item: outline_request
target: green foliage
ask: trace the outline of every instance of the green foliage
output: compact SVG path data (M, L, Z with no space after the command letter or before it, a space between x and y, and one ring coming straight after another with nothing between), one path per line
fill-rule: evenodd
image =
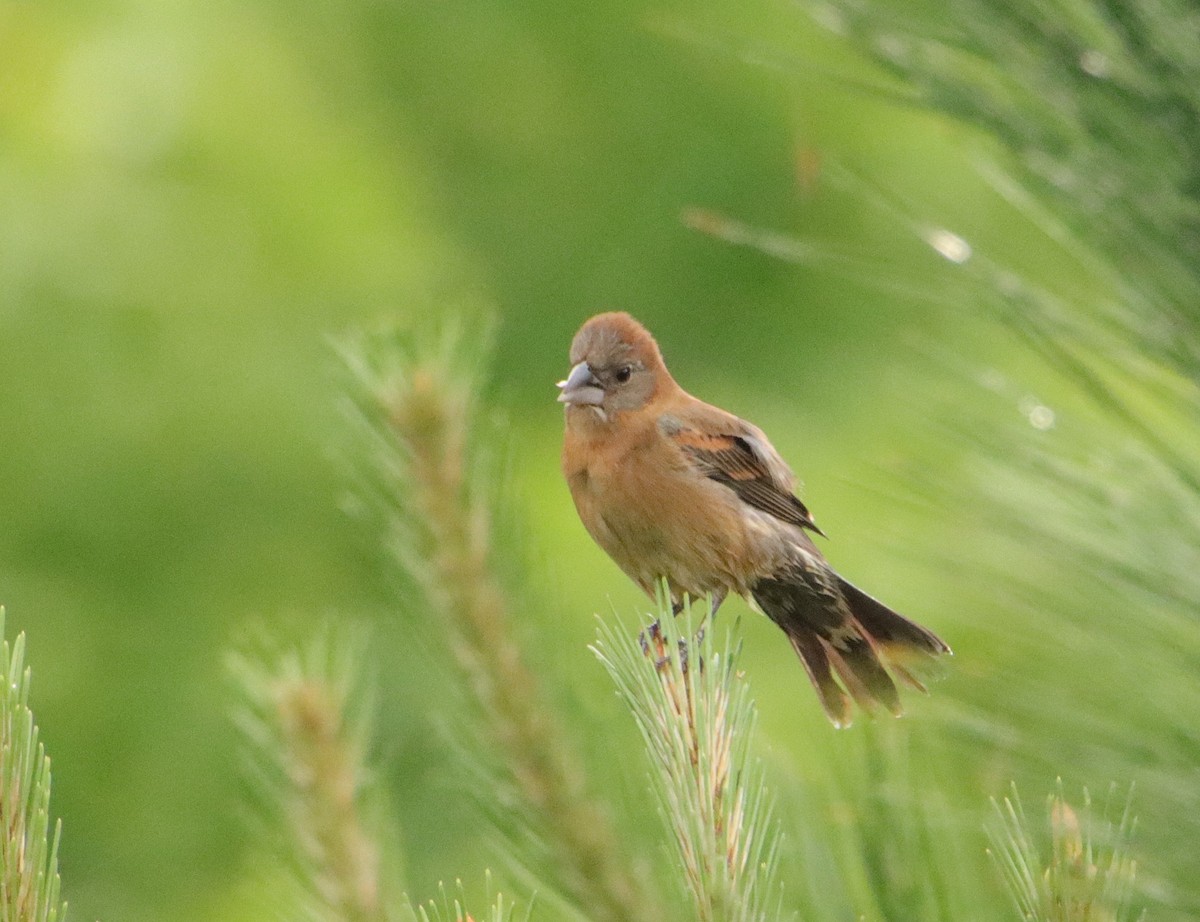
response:
M547 918L581 911L590 887L557 812L524 808L588 794L583 823L630 886L609 915L668 917L642 890L652 838L635 732L586 652L595 608L643 604L579 528L556 467L560 419L552 395L572 330L593 309L628 308L655 329L683 385L763 425L803 478L837 566L953 643L952 675L902 721L831 733L774 626L745 618L743 667L754 680L763 753L783 832L778 874L806 920L1003 920L1010 912L979 832L988 796L1065 777L1069 790L1137 784L1137 892L1157 922L1200 916L1197 664L1200 660L1200 437L1198 433L1197 56L1194 10L1173 0L1057 0L818 3L814 27L790 4L553 3L313 4L38 0L8 5L0 42L0 493L0 598L36 615L46 675L37 715L55 732L56 808L68 821L73 910L88 918L241 920L243 884L214 648L260 613L388 612L368 651L382 689L380 776L414 842L404 870L415 893L481 866L521 864ZM384 420L353 509L372 521L370 552L338 510L325 338L333 329L463 310L446 291L480 290L497 313L495 375L472 346L447 368L481 438L442 520L404 478L410 458ZM488 407L504 405L515 422L497 439ZM500 601L467 618L480 585ZM452 747L477 774L443 772ZM496 518L493 496L510 490L517 501ZM497 673L516 648L521 669Z
M1135 823L1131 813L1132 791L1116 824L1107 814L1107 808L1097 819L1086 788L1082 810L1078 812L1065 800L1060 781L1059 791L1048 800L1049 850L1042 845L1043 834L1028 820L1016 790L1001 803L993 800L995 815L990 832L996 861L1022 920L1029 922L1118 922L1144 919L1145 912L1134 915L1129 906L1136 865L1128 850Z
M1085 291L1039 281L991 248L962 251L972 292L1082 383L1195 489L1199 484L1196 456L1171 444L1126 390L1131 380L1155 389L1156 401L1169 406L1188 399L1163 372L1188 379L1200 365L1200 278L1196 230L1200 223L1200 100L1194 76L1200 72L1200 46L1186 5L1170 0L1091 2L1080 0L1024 1L1002 4L960 0L945 6L892 9L887 3L837 4L839 22L856 44L903 81L909 103L976 127L1003 145L975 151L981 171L1026 219L1029 227L1087 275Z
M969 126L968 150L995 196L978 195L966 212L935 195L919 200L833 157L821 167L827 190L892 225L896 246L865 254L857 242L840 246L712 214L695 223L704 232L800 264L830 269L885 293L902 292L942 306L945 327L923 334L902 379L916 409L905 421L958 450L911 467L888 482L953 522L922 550L954 584L948 595L964 677L944 699L950 763L983 788L1007 771L1028 785L1065 771L1080 786L1137 783L1142 816L1143 890L1155 896L1154 916L1191 919L1200 908L1193 849L1200 812L1192 771L1200 755L1189 721L1200 705L1191 675L1200 654L1200 593L1194 548L1200 543L1200 444L1194 422L1200 364L1200 222L1200 99L1195 90L1200 58L1193 13L1171 1L1093 3L1059 0L997 4L966 0L949 4L839 3L810 5L816 21L849 38L891 76L875 80L876 95L902 101L942 132L955 122ZM965 312L980 321L980 335L1006 338L1019 348L990 359L962 355L957 322ZM896 259L896 251L917 243L940 257L940 269ZM995 234L991 214L1000 206L1021 221L1020 233ZM1029 258L1017 239L1045 248L1046 261Z
M261 841L275 852L282 876L281 893L270 899L271 914L280 919L304 918L320 922L383 922L390 917L379 831L370 829L366 817L370 700L363 686L363 643L346 640L344 631L314 640L303 649L274 650L264 641L262 652L230 655L228 665L240 691L234 718L246 744L248 774L262 809L260 817Z
M444 885L439 886L440 898L423 904L409 907L405 922L513 922L516 908L511 901L506 901L502 893L498 893L490 904L486 915L472 915L466 910L467 900L460 881L457 894L451 898ZM529 917L528 910L524 921L528 922Z
M780 894L774 879L780 836L760 764L751 752L756 716L747 681L737 666L740 649L737 627L720 629L713 618L696 634L690 614L676 620L668 597L660 592L656 621L637 638L626 628L602 621L595 649L642 733L662 814L674 845L667 875L680 881L690 896L694 919L763 922L777 917Z
M495 431L483 423L478 407L486 334L450 323L435 334L382 333L360 337L342 349L351 377L352 418L362 436L364 504L373 510L380 537L390 552L389 569L421 590L421 602L415 605L409 592L398 595L403 617L457 667L457 677L472 703L460 713L455 740L472 740L462 762L471 765L481 805L509 831L513 845L576 909L595 919L617 922L654 917L653 904L616 841L607 810L590 796L580 759L522 650L512 626L511 605L495 546L494 501L487 488L486 441Z
M61 820L50 826L51 762L38 738L38 730L28 703L31 671L24 663L25 635L21 632L11 646L5 637L5 611L0 606L0 830L4 831L0 849L0 915L2 922L58 922L65 917L66 905L60 898L58 862Z

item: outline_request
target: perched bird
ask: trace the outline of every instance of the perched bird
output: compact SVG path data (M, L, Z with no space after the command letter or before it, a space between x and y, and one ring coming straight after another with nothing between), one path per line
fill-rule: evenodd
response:
M589 319L574 337L570 352L571 371L560 387L559 401L566 405L562 468L581 520L598 545L652 598L660 580L665 579L677 613L687 599L711 595L713 614L730 591L743 596L783 629L799 655L829 717L837 727L851 722L851 699L870 712L879 704L897 716L903 711L893 676L924 692L908 663L950 652L948 646L932 632L904 618L837 575L807 533L823 534L794 492L795 477L759 428L688 394L673 379L651 334L627 313L603 313Z

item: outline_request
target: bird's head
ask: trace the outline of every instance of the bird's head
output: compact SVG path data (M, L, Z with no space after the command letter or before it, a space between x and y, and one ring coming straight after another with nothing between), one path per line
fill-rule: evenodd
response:
M571 371L566 379L557 384L561 391L557 400L571 407L591 409L602 420L607 420L616 413L641 409L654 397L663 383L671 381L655 340L643 326L626 313L612 312L597 315L588 320L574 337L570 352Z

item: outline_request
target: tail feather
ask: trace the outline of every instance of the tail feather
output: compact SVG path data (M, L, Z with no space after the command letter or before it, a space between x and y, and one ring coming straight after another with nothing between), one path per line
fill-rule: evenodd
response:
M783 629L800 657L830 720L840 728L851 723L851 699L870 714L880 705L898 717L903 710L893 676L923 692L926 686L897 658L914 653L923 660L949 651L949 647L931 631L911 622L838 576L827 565L816 567L809 565L786 573L782 577L759 580L751 593L761 609Z
M895 716L901 716L903 710L895 684L885 669L868 637L859 628L860 634L846 638L840 647L830 644L831 659L843 683L862 709L869 713L873 713L877 705L882 705Z
M831 670L827 646L816 633L798 632L788 632L788 637L801 660L831 722L838 728L849 726L851 722L851 704L850 699L835 679Z
M840 592L857 620L876 641L886 644L896 644L937 655L951 652L950 647L931 631L907 619L841 577L835 574Z

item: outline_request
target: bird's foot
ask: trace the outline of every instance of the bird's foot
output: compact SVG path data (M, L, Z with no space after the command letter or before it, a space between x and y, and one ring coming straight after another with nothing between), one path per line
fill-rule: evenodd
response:
M653 656L656 670L661 673L668 667L671 661L671 657L668 652L667 640L663 633L661 623L657 620L639 633L638 642L643 654L649 657ZM690 661L689 642L684 639L678 639L677 645L680 670L683 674L687 673ZM703 628L694 640L699 641L703 636Z
M666 652L666 644L660 622L657 620L641 631L638 636L638 643L644 655L655 657L655 669L661 673L670 660Z
M662 631L660 622L656 620L638 634L638 642L643 654L649 655L651 650L652 645L657 648L662 646Z
M691 661L688 641L684 639L680 639L678 643L680 667L682 674L687 675ZM703 672L703 659L698 654L695 661L701 672Z

